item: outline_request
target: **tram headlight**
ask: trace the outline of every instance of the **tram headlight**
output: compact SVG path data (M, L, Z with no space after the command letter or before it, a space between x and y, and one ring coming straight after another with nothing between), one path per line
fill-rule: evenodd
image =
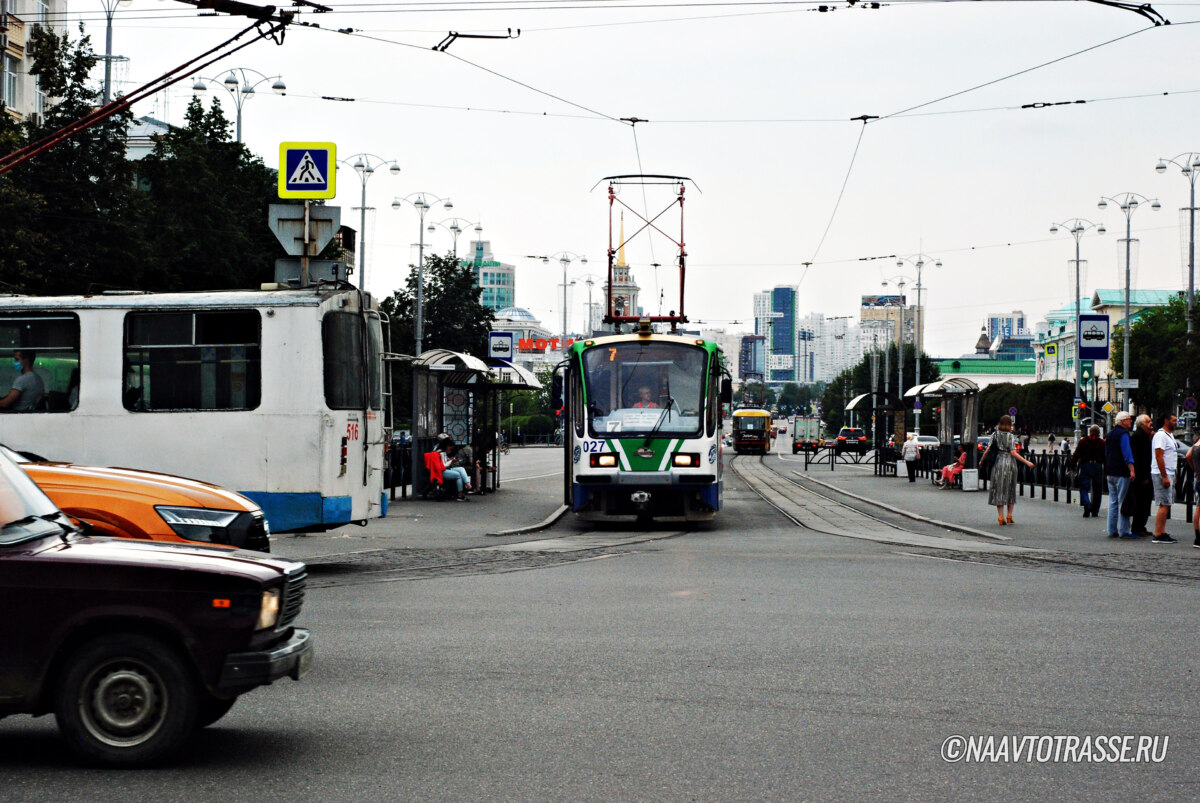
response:
M673 456L672 462L675 467L698 467L700 464L700 458L699 454L693 453L678 453Z
M618 466L618 459L616 453L595 453L590 456L590 466L594 468L614 468Z
M228 531L229 527L239 515L238 511L172 506L156 506L155 509L172 530L180 537L189 540L223 544L231 543Z

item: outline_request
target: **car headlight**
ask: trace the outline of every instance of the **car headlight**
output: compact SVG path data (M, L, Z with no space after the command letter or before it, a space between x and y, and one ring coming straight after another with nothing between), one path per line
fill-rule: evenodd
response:
M274 627L278 619L280 607L280 593L278 589L271 589L262 592L261 604L256 629L265 629Z
M156 506L155 509L171 529L180 537L189 540L226 544L230 543L228 528L239 515L239 511L220 510L201 508L166 506Z

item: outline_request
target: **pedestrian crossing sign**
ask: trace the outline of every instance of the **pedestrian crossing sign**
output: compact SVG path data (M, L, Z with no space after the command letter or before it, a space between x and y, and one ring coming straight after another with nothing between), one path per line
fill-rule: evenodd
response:
M336 195L336 144L331 142L284 142L280 144L278 179L278 193L280 198L307 199L330 199Z

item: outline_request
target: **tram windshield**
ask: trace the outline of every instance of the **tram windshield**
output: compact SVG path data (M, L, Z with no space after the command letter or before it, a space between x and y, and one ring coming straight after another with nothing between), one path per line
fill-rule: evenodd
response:
M694 436L699 433L703 420L708 354L702 349L688 344L648 341L628 341L596 346L583 352L583 360L587 415L592 435L599 438L612 433L627 435Z
M737 430L766 430L768 420L765 416L735 416L733 420L733 428Z

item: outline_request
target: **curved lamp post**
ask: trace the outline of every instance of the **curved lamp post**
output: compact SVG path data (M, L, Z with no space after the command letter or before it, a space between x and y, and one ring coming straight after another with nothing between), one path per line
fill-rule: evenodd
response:
M914 343L915 353L915 385L921 385L921 354L923 347L923 335L925 319L925 313L922 303L922 271L924 266L932 261L933 268L941 268L943 264L940 259L930 257L922 253L906 257L901 257L896 261L897 268L903 269L906 264L911 265L916 268L916 289L917 293L916 316L920 317L914 321L915 331ZM914 413L916 434L920 434L920 422L921 408L915 408ZM900 357L902 362L902 351Z
M453 255L456 262L457 260L457 241L460 234L465 230L463 226L472 226L477 238L477 240L483 229L481 224L477 222L466 221L465 219L455 217L446 219L441 221L431 221L428 223L427 230L432 233L436 227L440 227L446 230L452 235L453 241Z
M193 95L199 96L206 91L205 82L219 84L227 90L233 99L236 107L236 141L242 143L242 108L247 99L256 94L257 87L271 80L271 88L274 93L280 95L286 94L286 87L280 75L266 76L250 68L232 68L222 81L197 76L192 87ZM258 76L259 80L251 83L247 73Z
M391 175L398 175L402 170L395 161L369 153L359 153L338 160L338 163L352 167L358 176L361 184L360 223L358 257L359 289L366 292L367 239L365 219L367 209L366 198L366 186L376 169L386 164Z
M1156 211L1162 208L1157 199L1151 199L1137 193L1127 192L1114 197L1102 196L1098 204L1098 209L1105 210L1109 201L1116 203L1127 219L1125 246L1126 251L1125 266L1124 315L1123 338L1123 379L1128 380L1130 369L1130 332L1131 328L1130 315L1131 251L1131 217L1143 202L1149 202L1152 209ZM1129 411L1129 388L1122 388L1122 408Z
M1080 240L1085 232L1094 228L1097 234L1106 234L1106 226L1083 219L1077 218L1065 222L1051 224L1050 233L1057 233L1061 227L1066 229L1073 237L1075 241L1075 348L1075 397L1079 399L1082 395L1082 362L1080 351L1082 344L1080 327L1081 305L1080 248ZM1081 436L1080 419L1076 414L1074 430L1074 441L1077 445Z
M112 22L113 16L118 6L129 6L133 0L101 0L106 18L106 47L104 59L105 63L105 74L103 88L103 105L107 105L111 99L111 66L113 61L118 59L112 55Z
M586 256L570 251L563 251L550 255L526 255L526 258L539 259L546 265L552 260L561 262L563 273L563 285L562 332L561 349L565 352L568 337L567 292L569 285L567 278L567 271L572 259L578 259L581 264L587 264L588 260Z

